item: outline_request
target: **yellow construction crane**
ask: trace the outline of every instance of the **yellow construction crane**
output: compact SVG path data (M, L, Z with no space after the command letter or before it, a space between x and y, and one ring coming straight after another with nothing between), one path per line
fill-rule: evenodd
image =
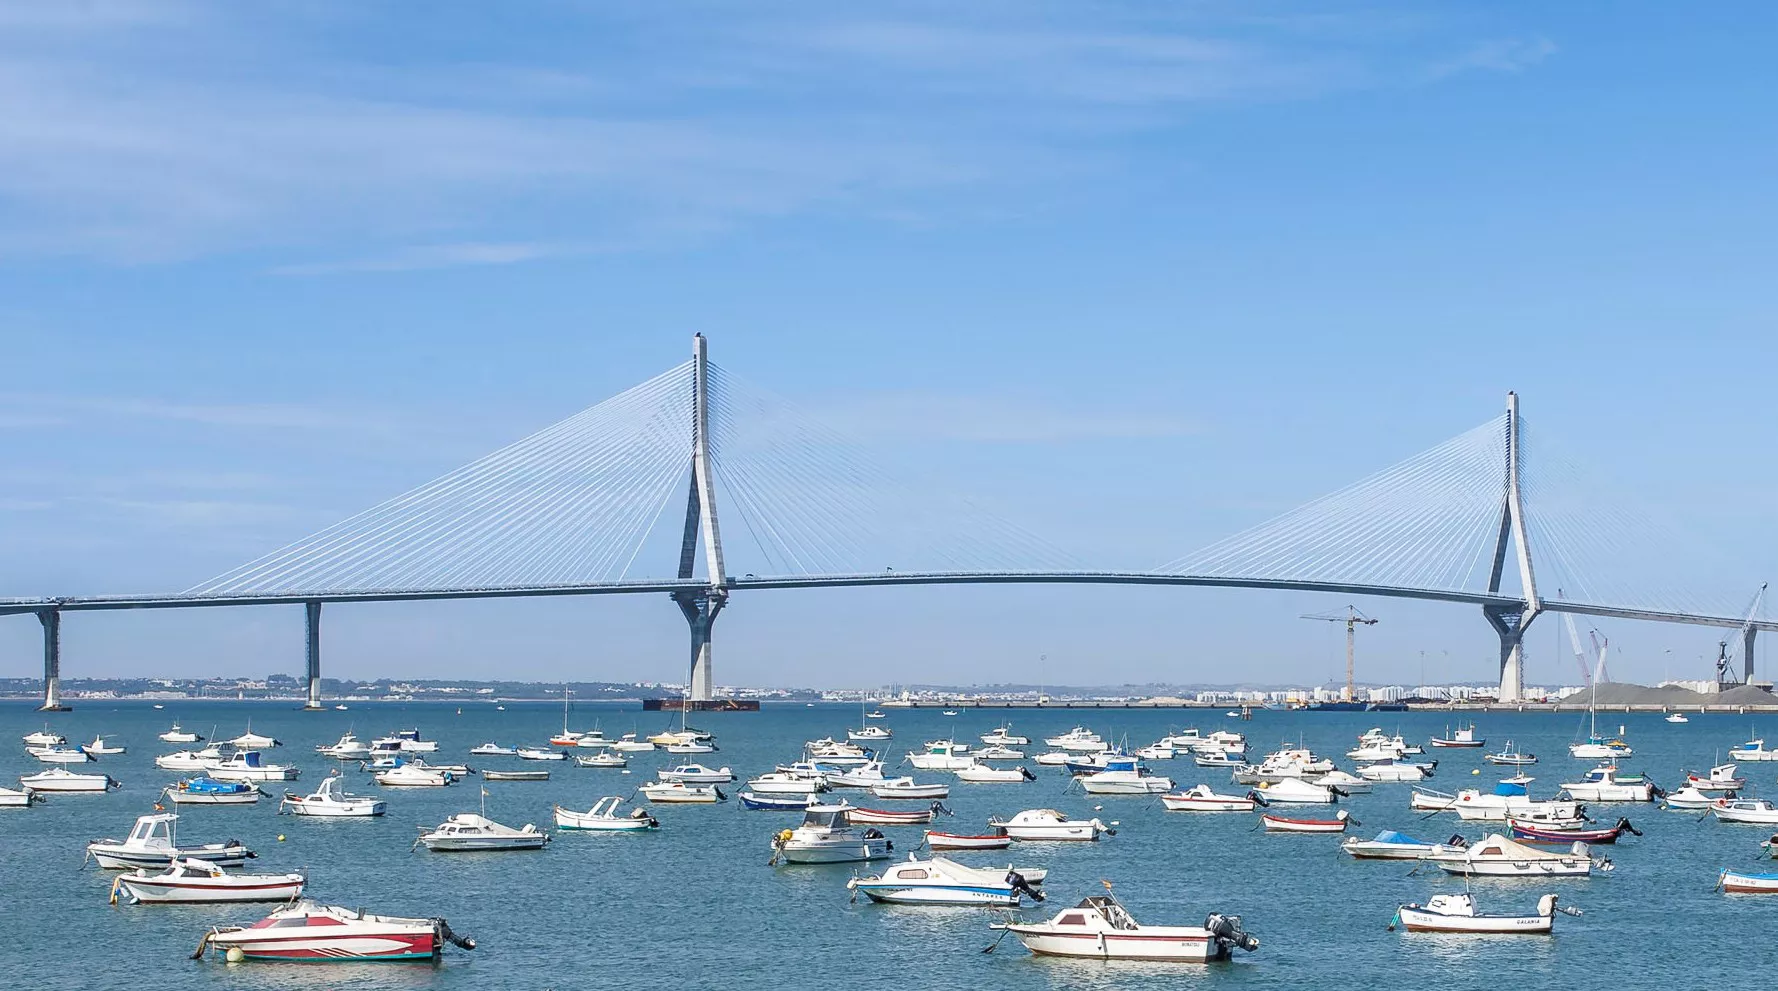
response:
M1354 660L1355 630L1356 625L1375 625L1380 621L1367 616L1353 606L1348 605L1343 612L1315 614L1305 614L1299 618L1318 621L1343 622L1346 626L1346 685L1343 695L1343 701L1355 701Z

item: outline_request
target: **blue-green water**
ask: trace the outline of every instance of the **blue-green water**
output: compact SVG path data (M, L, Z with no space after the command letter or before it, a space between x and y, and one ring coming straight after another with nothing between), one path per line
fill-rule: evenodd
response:
M1024 785L954 785L946 829L974 832L990 816L1041 806L1120 822L1118 834L1097 844L1027 845L1012 851L1019 863L1049 867L1050 912L1109 881L1142 922L1197 924L1210 909L1241 914L1263 948L1215 968L1034 959L1010 938L991 956L978 952L992 941L985 911L850 904L845 884L854 866L767 867L769 836L797 816L744 811L738 803L658 808L663 829L643 836L562 834L542 853L446 855L409 851L418 829L477 806L476 782L444 789L383 790L349 764L349 789L389 800L384 819L334 822L275 815L276 802L233 808L180 808L182 840L242 839L260 853L254 870L306 869L314 898L396 915L440 915L480 943L472 954L450 948L442 964L301 965L187 960L207 926L262 917L261 906L107 906L112 873L80 866L86 841L124 834L174 774L152 767L153 756L178 748L155 739L172 721L225 739L251 727L285 741L275 756L304 770L292 787L305 792L336 763L312 752L350 728L363 740L409 725L442 742L440 761L553 770L549 783L490 783L489 815L509 824L551 825L551 804L586 809L601 795L627 793L671 758L661 753L632 755L633 774L467 756L467 748L486 741L540 744L561 725L560 709L538 705L357 704L348 712L300 713L281 703L92 703L47 718L18 703L0 706L1 775L40 771L17 740L43 724L79 743L101 731L131 751L85 767L118 777L126 787L105 796L56 796L29 811L0 810L0 899L8 932L0 958L17 988L329 988L832 988L839 981L914 987L1028 988L1201 987L1654 988L1740 986L1778 955L1768 937L1778 899L1714 893L1715 874L1724 865L1760 870L1761 827L1729 826L1647 806L1594 806L1596 818L1627 814L1646 835L1607 849L1616 872L1579 881L1474 881L1483 911L1527 910L1548 889L1586 914L1559 918L1555 937L1447 938L1384 931L1396 905L1464 884L1399 862L1355 862L1336 853L1338 837L1265 835L1250 815L1169 813L1147 797L1083 797L1053 768ZM1453 721L1440 714L1258 713L1250 723L1180 711L966 711L955 719L927 710L891 712L896 752L940 735L971 739L1009 719L1036 742L1079 723L1138 746L1182 725L1245 731L1256 756L1289 741L1338 758L1372 724L1423 742ZM694 722L718 734L721 751L704 761L747 775L795 758L803 741L857 725L854 706L770 707L760 714L701 714ZM1601 723L1625 724L1638 754L1628 762L1668 786L1750 734L1778 738L1778 717L1694 715L1689 725L1667 725L1655 714L1609 715ZM1565 756L1578 722L1573 715L1497 713L1478 718L1492 748L1510 738L1544 758L1531 772L1539 797L1590 765ZM1453 815L1425 819L1407 808L1409 785L1382 785L1348 803L1366 836L1387 827L1435 841L1461 829ZM671 720L633 707L585 706L575 712L575 728L654 732ZM1483 765L1480 750L1438 750L1437 789L1490 783L1506 773ZM1185 786L1228 778L1182 759L1153 765ZM1746 764L1752 794L1778 792L1778 765ZM899 851L917 845L917 829L889 829ZM958 855L968 863L1006 862L1002 854ZM886 805L850 792L854 804Z

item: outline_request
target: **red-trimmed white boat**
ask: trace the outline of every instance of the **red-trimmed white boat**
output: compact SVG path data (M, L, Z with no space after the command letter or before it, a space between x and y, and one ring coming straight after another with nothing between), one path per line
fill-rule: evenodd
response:
M869 789L873 796L881 799L904 800L935 800L948 798L951 786L944 784L917 784L912 777L899 777L871 785Z
M928 830L925 835L926 844L932 850L996 850L1008 848L1013 840L1003 830L988 834L974 835L966 835Z
M1393 930L1397 924L1411 932L1498 934L1547 934L1552 931L1554 914L1558 912L1578 916L1581 910L1557 906L1558 894L1549 893L1540 897L1535 915L1516 916L1480 914L1475 911L1473 895L1467 893L1434 895L1425 906L1414 904L1401 905L1388 928Z
M1315 833L1344 833L1349 823L1355 822L1346 810L1340 810L1333 819L1298 819L1262 813L1261 818L1267 832Z
M950 814L940 803L935 802L928 808L916 811L904 811L882 810L847 807L846 818L848 823L856 825L922 825L932 823L940 813Z
M1189 790L1165 794L1160 797L1163 806L1170 811L1229 812L1251 812L1256 806L1256 802L1251 793L1243 796L1218 795L1206 784L1200 784Z
M114 883L111 901L115 903L120 892L127 894L137 903L203 903L287 901L299 896L307 881L301 873L275 874L228 874L219 865L192 859L179 859L164 872L152 873L143 869L119 876Z
M1250 952L1258 948L1259 940L1243 931L1239 917L1212 913L1202 926L1151 926L1139 924L1112 894L1108 883L1106 895L1089 897L1042 923L997 923L990 928L1015 934L1028 949L1036 955L1198 963L1227 959L1233 946Z
M1728 870L1723 870L1719 878L1718 887L1726 893L1763 894L1778 894L1778 874L1768 873L1751 873Z
M251 926L216 927L206 934L193 958L201 957L206 948L215 948L229 960L360 961L421 961L438 959L447 941L467 950L475 948L474 940L458 937L443 919L422 919L375 915L340 907L323 905L306 899L275 912Z

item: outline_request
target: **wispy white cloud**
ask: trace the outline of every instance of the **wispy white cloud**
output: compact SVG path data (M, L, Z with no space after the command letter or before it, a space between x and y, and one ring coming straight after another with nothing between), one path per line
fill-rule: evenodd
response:
M1429 70L1429 77L1437 79L1473 71L1504 73L1519 73L1544 61L1558 52L1558 46L1552 41L1542 35L1526 38L1495 39L1476 43L1459 56L1434 63Z

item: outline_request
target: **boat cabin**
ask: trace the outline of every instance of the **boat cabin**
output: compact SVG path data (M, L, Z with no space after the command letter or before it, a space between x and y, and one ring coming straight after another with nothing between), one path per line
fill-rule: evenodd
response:
M823 805L806 808L802 828L832 829L846 828L849 824L846 818L848 807L841 805Z
M171 812L139 816L124 844L135 847L150 846L164 846L169 847L173 845L173 825L179 816Z
M1102 926L1122 930L1134 930L1140 927L1119 902L1108 896L1089 896L1081 901L1074 909L1066 910L1055 918L1053 925L1060 927L1098 928Z

